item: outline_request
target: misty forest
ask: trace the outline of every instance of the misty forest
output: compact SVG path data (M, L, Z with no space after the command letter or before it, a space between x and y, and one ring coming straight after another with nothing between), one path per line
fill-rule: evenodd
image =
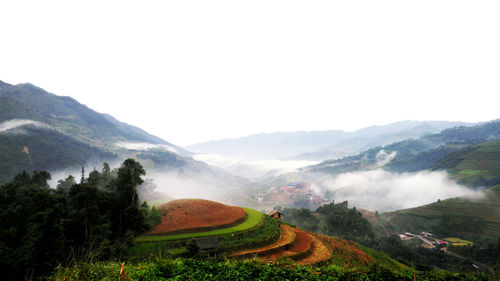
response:
M0 230L0 275L2 280L494 280L500 277L500 120L476 123L441 121L404 121L352 131L322 131L257 134L239 138L216 140L180 147L107 115L99 113L72 98L53 94L31 84L11 84L0 82L0 216L3 226Z

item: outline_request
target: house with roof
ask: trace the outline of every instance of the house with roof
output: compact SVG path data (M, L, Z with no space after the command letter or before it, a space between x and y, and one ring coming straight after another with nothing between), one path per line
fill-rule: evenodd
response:
M281 220L283 215L283 214L275 210L271 210L273 211L269 211L267 214L267 215L276 219L277 219Z

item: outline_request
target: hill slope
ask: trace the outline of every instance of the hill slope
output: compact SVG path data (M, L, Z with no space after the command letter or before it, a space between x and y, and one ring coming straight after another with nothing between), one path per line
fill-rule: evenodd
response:
M482 197L470 198L453 198L414 208L385 213L380 216L392 225L396 231L403 232L407 231L417 233L424 231L434 233L446 237L459 237L470 240L477 241L495 241L500 238L500 192L497 190L488 190Z
M55 170L77 166L82 166L90 161L99 162L112 160L116 158L114 154L104 150L96 148L62 134L52 129L43 127L39 127L32 125L25 125L23 127L5 131L0 131L0 183L4 183L10 180L18 173L24 170L28 172L46 170Z
M417 171L434 168L441 168L448 169L446 165L437 165L438 161L455 152L459 155L464 153L466 148L500 138L500 122L493 121L488 123L471 127L459 127L445 130L437 134L428 135L415 139L407 140L395 143L382 147L377 147L366 151L357 155L338 159L324 161L319 164L304 168L303 171L308 172L322 172L332 174L381 168L397 172L406 172ZM489 153L495 148L489 148Z
M27 119L42 122L69 136L94 146L103 147L101 146L111 147L115 143L120 141L143 142L154 144L160 144L172 146L178 151L185 152L182 148L173 145L136 127L120 122L109 115L98 113L70 97L60 96L49 93L42 89L31 84L8 85L4 83L0 90L0 122L15 119Z

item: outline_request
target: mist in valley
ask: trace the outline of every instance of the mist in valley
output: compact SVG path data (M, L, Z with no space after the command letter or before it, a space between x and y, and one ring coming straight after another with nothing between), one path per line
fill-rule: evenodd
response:
M415 207L454 197L469 196L480 198L483 194L481 191L475 191L452 180L445 171L425 171L414 173L393 173L380 169L375 170L347 173L336 175L323 175L311 184L316 193L323 194L327 193L329 198L339 202L347 200L351 206L353 206L374 211L389 211Z

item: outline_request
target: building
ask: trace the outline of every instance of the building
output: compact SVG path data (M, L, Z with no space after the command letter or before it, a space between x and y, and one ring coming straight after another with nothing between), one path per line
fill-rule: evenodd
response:
M215 259L216 257L216 253L219 246L219 242L217 238L215 237L209 237L205 238L202 238L196 239L196 241L200 250L200 251L206 252L209 259L212 253Z
M267 214L267 215L276 219L277 219L281 220L283 215L283 214L275 210L271 210L273 211L269 211Z

